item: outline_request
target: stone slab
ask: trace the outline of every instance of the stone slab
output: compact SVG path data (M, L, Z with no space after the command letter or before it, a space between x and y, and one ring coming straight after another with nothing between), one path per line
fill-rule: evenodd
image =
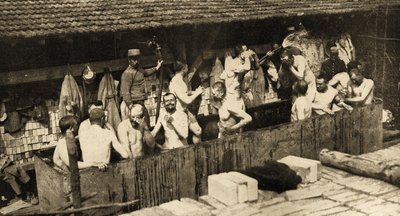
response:
M200 197L199 198L199 202L204 203L206 205L210 206L215 209L220 209L226 207L226 205L219 201L214 198L207 195L205 195Z
M218 176L225 178L227 180L232 182L236 184L237 188L237 201L238 203L242 203L248 201L248 193L247 182L244 180L233 175L229 175L228 173L220 173Z
M399 188L388 183L378 180L370 178L355 176L351 176L335 182L339 184L352 189L355 190L363 192L367 194L376 196L385 194L399 189Z
M217 175L211 175L209 176L208 177L208 195L227 205L233 205L237 203L238 203L238 196L237 185L221 176Z
M234 178L244 180L247 184L248 200L250 201L254 201L258 199L258 181L255 179L238 172L229 172L228 174Z
M182 202L178 200L174 200L160 205L159 207L172 213L177 216L196 215L206 215L208 211L201 208L196 205L186 202Z
M313 198L322 196L322 192L320 190L316 189L311 189L307 188L305 189L289 190L285 192L285 196L288 201L293 201L297 200Z
M292 169L296 171L302 178L302 182L316 182L318 179L318 177L321 177L321 164L319 161L315 161L307 159L307 160L303 158L294 156L287 156L277 161L287 165Z

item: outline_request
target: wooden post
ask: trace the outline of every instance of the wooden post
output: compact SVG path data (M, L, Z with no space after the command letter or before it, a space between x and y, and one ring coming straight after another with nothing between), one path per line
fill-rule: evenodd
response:
M75 209L76 208L80 208L81 206L81 199L80 180L78 164L78 154L77 147L75 141L75 137L73 133L69 128L66 132L66 141L69 159L70 180L72 195L72 203Z

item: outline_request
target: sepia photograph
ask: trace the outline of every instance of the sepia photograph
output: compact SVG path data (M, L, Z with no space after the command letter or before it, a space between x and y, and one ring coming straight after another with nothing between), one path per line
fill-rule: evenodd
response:
M111 215L134 216L400 216L400 0L0 0L0 215Z

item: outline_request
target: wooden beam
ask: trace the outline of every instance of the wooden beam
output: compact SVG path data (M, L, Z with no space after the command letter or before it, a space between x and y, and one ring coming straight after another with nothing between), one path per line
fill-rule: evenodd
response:
M188 81L190 82L192 78L197 71L198 69L201 65L203 61L203 59L202 52L198 55L192 65L190 66L188 76ZM220 31L221 26L217 26L212 30L208 39L208 40L203 47L203 51L210 49L214 43Z
M34 82L48 80L59 79L63 78L68 71L74 76L80 76L82 72L86 65L89 65L94 72L99 73L103 73L104 68L108 67L112 73L113 72L125 70L128 64L127 59L123 58L124 59L117 59L105 61L92 62L79 64L50 67L34 69L16 71L0 73L0 86L4 86L11 85ZM157 62L156 56L142 56L141 59L141 63L144 67L148 67L155 66ZM169 64L173 63L174 59L173 54L167 54L165 57L164 64Z
M229 51L229 52L233 53L234 52L234 48L222 48L224 49L219 49L207 50L203 51L203 52L202 56L203 60L208 60L213 59L217 57L220 58L224 58L224 54ZM263 45L259 45L249 46L250 50L251 49L258 54L266 54L272 48L272 44L261 44Z

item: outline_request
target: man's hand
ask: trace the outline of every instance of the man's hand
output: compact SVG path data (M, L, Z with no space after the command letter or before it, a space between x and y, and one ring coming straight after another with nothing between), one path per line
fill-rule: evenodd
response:
M203 93L204 89L202 86L200 86L195 90L194 94L195 92L195 95L199 95Z
M158 71L159 69L162 65L163 64L163 60L158 60L158 62L156 68Z
M108 164L106 163L97 163L96 166L97 166L99 170L104 171L108 168Z
M331 115L334 115L334 112L330 109L326 108L324 109L323 110L323 111Z
M168 123L172 123L172 122L174 119L171 115L167 114L164 116L164 120Z

